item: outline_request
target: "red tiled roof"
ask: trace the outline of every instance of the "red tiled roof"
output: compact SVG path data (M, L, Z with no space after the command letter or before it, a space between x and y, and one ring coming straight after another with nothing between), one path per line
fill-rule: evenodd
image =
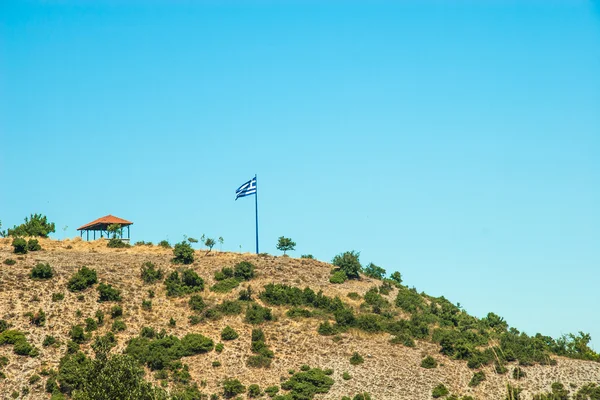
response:
M109 215L102 217L84 225L76 230L82 230L89 229L95 226L118 224L125 226L131 225L134 223L129 221L116 217L112 215Z

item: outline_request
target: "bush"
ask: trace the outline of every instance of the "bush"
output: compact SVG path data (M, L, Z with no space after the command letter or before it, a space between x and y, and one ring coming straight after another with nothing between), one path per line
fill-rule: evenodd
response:
M362 267L359 261L359 257L360 253L353 251L349 251L335 256L332 261L332 264L337 267L339 271L341 271L345 273L348 279L358 279L361 271Z
M170 249L171 247L170 243L166 240L163 240L159 242L158 245L159 246L163 248Z
M471 387L473 387L477 386L483 381L486 379L485 373L482 371L481 371L474 373L474 374L468 385Z
M29 219L26 217L24 223L18 226L14 226L12 229L8 229L8 236L12 236L15 237L19 236L32 237L40 237L47 238L49 234L55 232L55 223L48 223L47 217L41 214L31 214Z
M398 286L402 284L402 278L401 273L396 271L390 275L390 280L392 281Z
M98 326L98 324L96 320L88 317L84 321L86 325L84 330L88 332L97 330Z
M27 247L27 243L24 239L20 238L16 238L12 240L13 252L15 254L27 254L28 251Z
M304 259L315 259L313 255L311 254L304 254L299 258Z
M526 373L520 367L516 367L513 369L513 373L512 375L514 379L519 380L522 378L526 377Z
M274 354L269 348L265 342L265 337L264 332L260 329L253 329L251 337L252 342L251 346L251 350L255 355L249 357L247 361L247 366L255 368L266 368L270 367L272 358L274 357Z
M142 309L148 311L152 310L152 301L150 300L144 299L142 302Z
M347 294L347 297L353 300L360 300L362 298L358 293L354 292L351 292Z
M119 332L124 331L126 330L126 326L125 322L121 319L117 319L113 321L113 323L111 329L112 332Z
M242 385L240 381L236 379L227 379L222 383L223 389L223 394L225 398L232 398L246 391L245 385Z
M331 325L329 321L325 321L319 325L318 330L317 330L320 335L327 336L332 336L338 333L338 330L332 325Z
M251 384L248 388L248 396L249 398L253 398L260 397L261 395L261 391L259 385L255 384Z
M243 261L238 263L234 266L234 277L240 280L247 281L251 280L255 275L255 268L253 264L247 261Z
M219 281L213 285L210 289L212 292L221 293L227 293L231 291L235 288L239 286L239 282L238 279L234 278L228 278L223 280Z
M264 307L257 304L251 304L246 311L245 318L245 322L252 324L259 324L265 321L272 321L273 317L270 308Z
M189 300L188 303L191 309L195 311L201 312L205 309L206 305L200 295L192 295Z
M175 270L169 275L165 281L167 292L167 296L173 297L176 296L180 296L204 290L204 282L202 278L197 275L197 273L190 269L188 269L183 271L181 280L179 277L179 273Z
M97 289L99 293L99 302L117 301L121 301L121 293L119 289L113 288L111 284L106 284L100 283Z
M279 387L277 386L270 386L265 389L265 393L267 393L270 397L274 397L279 391Z
M294 307L290 309L286 312L286 316L290 318L308 318L312 316L313 315L311 311L303 308Z
M8 258L3 261L3 263L6 265L11 266L16 264L16 261L13 259Z
M217 353L221 353L222 352L224 348L224 344L223 343L219 343L215 345L215 350Z
M86 338L83 327L79 325L76 325L71 328L69 335L72 341L76 343L84 343L86 340Z
M46 316L45 312L41 309L39 309L37 313L33 314L35 313L30 312L25 315L29 316L31 324L37 326L44 326L46 320Z
M351 366L352 365L358 365L363 363L364 362L364 358L359 354L360 353L354 352L350 359Z
M49 279L53 277L53 270L49 264L38 263L35 267L33 267L30 273L30 278L32 279L45 280Z
M288 380L281 385L282 388L291 392L289 394L292 399L312 399L317 394L321 394L328 393L332 385L334 384L334 380L322 370L318 368L314 368L309 370L296 373Z
M421 367L428 369L432 369L437 367L438 363L437 362L433 357L429 356L428 356L424 358L421 363Z
M346 371L344 371L342 375L342 378L345 380L349 380L353 377Z
M404 287L399 289L395 302L396 306L407 312L413 313L417 311L425 308L425 303L422 297L413 289L409 289Z
M338 271L333 272L330 277L329 282L335 284L340 284L344 283L347 279L347 275L342 271L338 270Z
M433 390L432 392L432 396L433 398L437 398L448 395L449 393L448 389L442 384L438 384Z
M29 239L27 243L27 247L28 251L32 251L33 252L38 251L42 249L37 239Z
M369 263L364 269L364 273L365 275L375 279L381 280L385 277L386 273L386 270L372 263Z
M155 282L163 279L163 271L160 269L156 269L154 264L149 261L143 264L141 268L141 277L144 282L148 284L151 284Z
M123 310L121 306L117 305L116 305L112 307L110 313L112 318L114 319L123 315Z
M233 340L238 339L239 335L234 329L229 326L226 326L221 333L221 339L224 340Z
M211 339L204 336L200 334L191 334L191 333L184 336L181 340L181 344L184 350L183 356L189 356L197 354L204 353L211 351L214 347L214 343Z
M354 400L371 400L371 396L366 392L362 392L364 393L359 393L354 396L353 399Z
M67 284L68 290L72 292L77 292L82 291L96 283L97 283L97 275L95 269L90 269L84 266L77 271L70 279Z
M56 343L56 340L54 336L52 336L46 335L42 344L43 347L47 347L52 345Z
M184 241L176 244L173 250L174 258L171 260L175 263L180 264L189 264L193 263L194 259L194 251L190 244Z
M131 247L130 245L121 239L119 238L112 238L108 241L107 246L107 247L112 248L127 248Z

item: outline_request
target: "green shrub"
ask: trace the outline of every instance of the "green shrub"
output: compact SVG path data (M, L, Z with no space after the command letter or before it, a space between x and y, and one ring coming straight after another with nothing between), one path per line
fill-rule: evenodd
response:
M233 340L238 339L239 335L234 329L229 326L227 326L222 330L221 335L221 339L224 340Z
M386 273L386 270L372 263L369 263L364 269L364 274L372 278L381 280L385 277Z
M428 369L432 369L437 367L438 363L437 362L433 357L429 356L428 356L424 358L421 363L421 367Z
M234 276L234 272L233 268L225 267L224 267L219 271L215 272L214 277L216 281L220 281L229 278L233 278Z
M260 329L253 329L251 337L251 350L254 355L249 357L247 361L247 366L255 368L266 368L270 367L272 358L274 357L274 353L270 350L265 342L265 337L264 332Z
M119 332L124 331L126 330L126 326L125 322L121 319L117 319L113 321L113 323L111 329L112 332Z
M77 292L82 291L96 283L97 283L97 275L95 269L90 269L84 266L77 271L70 279L67 284L68 290L72 292Z
M239 301L227 301L229 300L224 301L215 307L215 310L222 314L227 315L238 315L242 313L242 303Z
M29 239L27 243L27 247L28 251L32 251L33 252L38 251L42 249L37 239Z
M354 300L360 300L362 298L358 293L354 292L349 292L351 293L348 293L347 297Z
M215 345L215 350L217 353L221 353L224 349L224 344L222 343L217 343L219 344Z
M221 366L221 362L217 360L216 360L212 362L212 366L215 367L219 367Z
M522 378L526 377L526 374L524 370L523 371L520 367L516 367L513 369L513 373L512 375L514 379L519 380Z
M470 381L468 385L471 387L473 387L477 386L483 381L486 379L485 373L482 371L481 371L474 373L474 374Z
M150 300L144 299L142 302L142 309L148 311L152 310L152 301Z
M327 336L332 336L338 333L338 330L332 325L331 325L329 321L325 321L319 325L318 330L317 330L320 335Z
M349 380L353 377L346 371L344 371L342 375L342 378L345 380Z
M333 284L340 284L344 283L347 279L348 278L345 272L344 272L340 270L333 272L330 277L329 282Z
M303 308L293 307L294 308L290 308L286 313L286 317L287 316L290 318L308 318L312 316L312 312L309 310Z
M11 266L16 264L16 261L13 259L8 258L3 261L3 263L6 265Z
M292 239L283 236L279 237L278 242L276 246L277 249L284 252L285 256L287 251L292 251L295 249L296 243L292 241Z
M253 300L252 295L253 292L252 291L251 286L249 286L245 289L243 289L239 291L238 298L241 301L251 301Z
M109 284L100 283L97 289L99 293L99 297L98 301L101 302L117 301L121 301L121 293L119 289L114 288Z
M360 252L348 251L337 255L333 258L332 263L340 271L344 272L348 279L358 279L362 268L359 259Z
M264 307L254 303L249 306L246 310L245 317L245 322L252 324L259 324L266 321L272 321L273 317L270 308Z
M98 322L98 326L103 325L104 319L104 312L101 310L97 310L95 314L95 316Z
M172 297L176 297L204 290L204 281L197 273L190 269L187 269L182 272L182 277L180 280L178 271L174 271L165 279L165 283L167 291L167 296Z
M251 384L248 388L248 396L249 398L253 398L260 397L261 395L261 390L258 384Z
M55 232L55 223L48 223L47 217L41 214L31 214L29 219L26 217L24 223L18 226L14 226L12 229L8 229L8 236L19 237L19 236L32 237L40 237L47 238L49 234Z
M87 339L85 335L83 327L79 325L76 325L71 328L69 335L72 341L79 344L84 343Z
M16 237L18 238L13 239L12 243L13 249L13 253L16 254L27 254L28 250L27 247L27 243L24 239L20 238Z
M46 335L43 341L42 345L43 347L47 347L52 345L56 343L56 340L54 336Z
M205 309L206 305L200 295L192 295L189 300L188 303L191 309L195 311L201 312Z
M107 247L112 248L127 248L131 247L131 246L120 238L117 238L115 237L108 240Z
M353 399L354 400L371 400L371 396L366 392L362 392L364 393L359 393L354 396Z
M407 312L413 313L417 311L425 308L425 303L422 297L414 289L410 289L403 287L399 289L395 302L396 306Z
M142 265L141 270L141 277L144 282L148 284L151 284L155 282L163 279L164 274L162 269L156 269L155 265L152 262L148 261Z
M299 258L304 259L315 259L313 255L311 254L304 254Z
M237 395L245 392L246 390L245 386L241 384L240 380L234 379L227 379L222 382L223 392L224 397L228 399L237 396Z
M191 334L191 333L184 336L181 340L181 344L184 350L183 356L188 356L208 352L214 349L214 343L211 339L204 336L200 334Z
M177 243L174 247L173 252L174 258L171 260L175 263L180 264L189 264L193 263L194 259L194 251L190 244L184 241L180 242L182 243Z
M52 300L53 302L60 301L64 299L64 293L53 293L52 296Z
M98 324L96 320L88 317L84 321L86 325L84 330L88 332L97 330L98 326Z
M433 398L437 398L448 395L449 393L448 389L442 384L438 384L433 390L432 392L432 396Z
M292 399L313 399L316 394L321 394L328 393L335 381L322 370L318 368L314 368L309 370L296 373L281 385L282 389L287 390Z
M265 389L265 393L267 393L270 397L274 397L279 391L279 387L277 386L270 386Z
M170 249L171 247L170 243L166 240L163 240L159 242L158 245L159 246L163 248Z
M354 352L350 359L350 364L353 365L358 365L364 363L364 359L359 353L355 352Z
M116 305L112 307L110 311L111 317L112 318L114 319L123 315L123 309L120 305Z
M33 267L30 273L30 278L32 279L41 280L45 280L49 279L53 277L53 270L49 264L38 263L35 267Z
M228 278L223 280L222 280L215 283L210 289L212 291L218 293L227 293L231 291L235 288L239 286L239 283L238 279L234 278Z
M255 275L255 268L252 263L245 261L237 263L234 267L234 277L238 279L238 280L247 281L251 280Z
M402 278L401 273L396 271L390 275L390 280L392 281L398 286L402 284Z

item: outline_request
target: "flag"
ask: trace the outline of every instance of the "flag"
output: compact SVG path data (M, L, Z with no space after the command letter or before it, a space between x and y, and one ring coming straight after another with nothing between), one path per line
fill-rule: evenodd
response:
M239 187L236 191L236 200L241 197L250 196L248 195L256 194L257 190L256 177L255 177L250 180Z

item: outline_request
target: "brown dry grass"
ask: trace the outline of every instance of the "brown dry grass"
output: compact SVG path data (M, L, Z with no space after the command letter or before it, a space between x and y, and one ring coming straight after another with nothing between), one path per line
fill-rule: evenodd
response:
M495 375L491 369L486 370L487 380L475 389L467 386L474 372L466 367L466 363L448 359L440 355L436 345L420 341L415 349L389 343L389 334L371 335L356 331L347 332L337 344L331 338L318 335L316 331L319 321L312 319L293 320L284 316L285 309L274 308L278 320L263 326L269 345L276 355L270 370L246 368L246 360L250 354L250 333L253 328L237 316L191 326L188 322L190 312L186 298L166 298L163 284L144 285L139 275L142 262L151 261L168 273L177 268L170 262L172 251L155 246L143 246L126 249L108 249L105 241L85 242L78 239L61 241L40 240L43 250L18 257L13 254L9 239L0 239L0 262L7 258L17 259L15 266L0 265L0 318L10 321L16 328L28 333L28 339L42 352L35 358L16 356L9 346L0 347L0 355L8 356L9 364L4 370L7 377L0 384L1 398L8 398L11 391L27 386L29 377L44 368L56 368L60 357L64 354L70 328L101 309L107 314L107 323L97 332L102 334L110 328L109 310L113 304L97 302L97 292L94 288L83 292L84 300L78 301L78 294L66 291L66 281L82 265L97 269L99 281L109 283L122 290L124 314L127 330L117 334L119 342L118 350L122 350L128 338L137 335L143 326L150 326L180 336L190 332L201 333L220 343L220 331L228 324L241 334L239 339L227 342L223 352L184 358L195 382L206 381L205 393L219 392L219 382L228 377L237 377L246 385L257 383L262 387L280 384L281 379L289 376L288 369L298 370L302 364L334 369L334 387L321 399L336 399L365 390L376 400L415 399L431 399L431 388L442 382L455 394L471 394L479 399L504 399L506 382L516 383L508 375ZM268 282L282 283L319 290L330 296L338 295L346 302L359 305L346 297L349 292L365 293L376 282L367 278L338 285L328 284L330 265L314 260L244 254L197 251L193 269L203 277L208 288L213 282L214 271L246 259L257 266L258 277L250 283L256 291ZM559 381L567 386L600 381L600 364L560 358L557 366L526 367L527 376L517 384L524 388L522 399L530 399L533 393L548 390L552 382ZM39 262L49 262L55 271L55 277L48 281L33 281L28 278L29 270ZM40 309L48 313L45 327L34 327L24 313ZM202 295L208 304L215 304L226 298L235 298L238 292L222 295L205 290ZM421 359L428 354L433 355L441 365L437 369L420 368ZM150 288L156 291L151 312L142 310L141 304ZM53 335L62 342L60 348L42 348L44 335ZM31 388L30 399L45 398L43 379ZM365 357L364 365L351 366L348 359L356 350ZM64 301L52 302L52 293L65 293ZM341 378L345 370L353 376L348 382ZM172 316L177 322L176 327L169 327L168 322ZM223 366L214 369L211 364L218 359Z

